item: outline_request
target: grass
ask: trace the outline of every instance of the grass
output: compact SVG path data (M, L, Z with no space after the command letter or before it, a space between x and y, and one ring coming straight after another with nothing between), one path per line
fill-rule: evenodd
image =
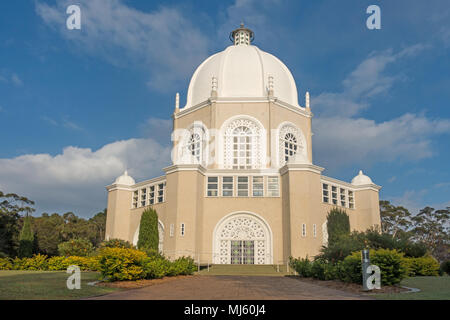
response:
M81 289L69 290L66 285L66 281L70 275L63 271L0 271L0 300L70 300L106 294L117 290L118 289L93 286L91 286L86 283L98 280L99 276L99 272L81 272Z
M373 296L377 299L390 300L450 300L450 276L443 276L441 277L418 277L408 278L402 281L401 285L408 287L421 289L421 291L416 293L408 293L386 294L377 294Z

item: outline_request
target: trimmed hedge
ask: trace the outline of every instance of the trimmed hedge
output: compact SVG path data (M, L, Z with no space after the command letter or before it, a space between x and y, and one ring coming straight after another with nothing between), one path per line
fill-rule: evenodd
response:
M426 257L412 258L405 258L407 268L408 276L412 277L417 276L438 276L440 267L439 262L434 258L430 256L424 256Z
M99 256L86 257L72 256L67 257L61 256L57 256L49 258L45 255L35 255L31 258L0 258L0 270L31 270L54 271L65 270L71 265L78 265L82 271L100 271L104 280L109 281L152 279L161 278L165 276L190 275L197 269L193 259L189 257L181 257L174 261L170 261L162 256L153 254L149 255L142 251L129 248L109 248L107 247L100 250Z
M84 257L72 256L66 257L58 256L49 258L45 255L38 254L30 258L16 258L12 259L8 258L0 258L0 270L28 270L55 271L66 270L69 265L78 265L82 271L97 271L99 266L98 259L97 257Z
M316 259L314 262L307 259L291 259L290 264L293 269L302 277L311 277L322 280L340 280L345 282L362 283L361 257L361 253L357 251L348 256L342 261L335 263L330 263L323 259ZM372 250L370 254L371 263L378 266L381 271L381 281L383 285L392 285L398 283L407 276L410 269L408 265L416 265L418 270L423 273L416 273L418 274L435 275L436 265L431 263L430 259L414 258L405 258L402 253L395 250L381 249L377 250ZM415 260L410 263L409 260Z
M101 250L99 264L99 268L104 279L108 281L126 280L153 279L161 278L165 276L188 275L192 274L196 269L193 258L187 257L182 257L172 262L160 255L148 255L143 251L134 249L118 248L106 248Z

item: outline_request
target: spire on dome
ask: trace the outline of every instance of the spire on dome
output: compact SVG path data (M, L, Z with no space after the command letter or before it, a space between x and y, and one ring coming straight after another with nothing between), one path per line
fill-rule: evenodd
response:
M254 38L254 33L253 31L249 29L244 27L244 23L241 23L240 28L236 29L230 33L230 39L234 44L235 45L242 45L242 44L246 45L250 45Z

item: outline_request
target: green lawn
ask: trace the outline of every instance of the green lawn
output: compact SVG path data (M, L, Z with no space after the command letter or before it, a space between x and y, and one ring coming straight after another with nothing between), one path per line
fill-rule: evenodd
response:
M0 300L13 300L32 299L59 300L78 299L91 296L95 296L105 294L117 290L110 288L91 286L86 283L98 280L99 273L95 272L81 272L81 289L68 290L66 286L66 281L70 275L63 271L0 271Z
M443 276L441 277L418 277L408 278L402 281L401 285L412 288L417 288L422 291L415 293L387 294L378 294L374 297L378 299L401 300L450 300L450 276Z

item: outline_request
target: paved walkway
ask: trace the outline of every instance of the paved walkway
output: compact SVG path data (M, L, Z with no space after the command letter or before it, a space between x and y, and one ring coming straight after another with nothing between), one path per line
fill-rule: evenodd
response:
M292 278L288 277L256 276L193 276L173 281L165 282L142 288L117 292L91 299L122 300L225 300L242 300L246 299L253 300L273 300L277 299L286 300L303 300L316 299L323 300L336 299L340 300L357 299L371 299L364 296L316 285Z

